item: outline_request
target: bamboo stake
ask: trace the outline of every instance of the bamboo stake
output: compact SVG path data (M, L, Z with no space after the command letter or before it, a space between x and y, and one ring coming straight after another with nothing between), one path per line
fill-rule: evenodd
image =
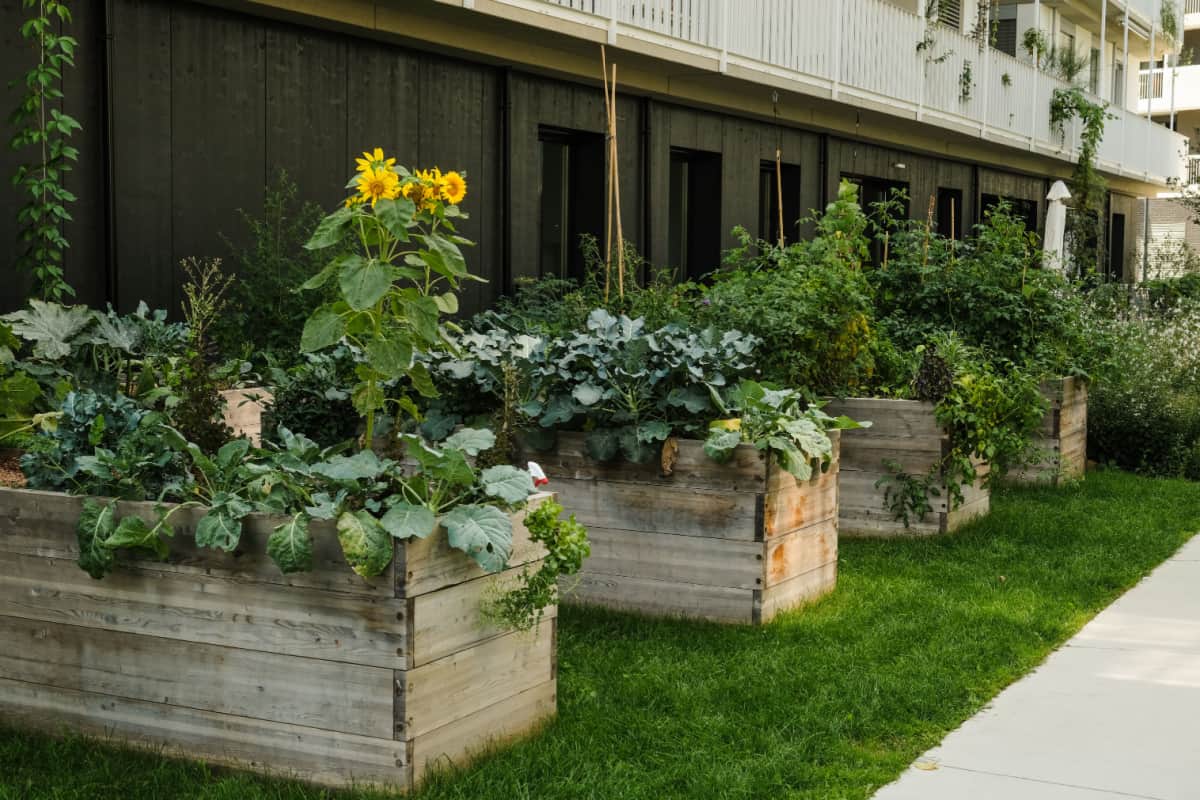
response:
M778 244L781 249L786 245L786 239L784 226L783 207L782 178L781 161L781 149L777 147L775 154L778 224L779 235L778 238Z
M610 292L612 236L612 176L611 164L606 176L605 190L606 194L605 209L606 220L605 229L605 267L604 298L606 306L609 300ZM604 85L604 101L606 116L606 136L611 136L611 109L609 101L608 73L605 47L601 44L602 74ZM611 150L611 140L608 148Z
M930 194L927 212L927 219L925 229L925 234L923 244L923 252L922 267L927 266L928 262L928 253L929 243L936 206L936 195Z
M611 148L611 171L613 183L613 211L615 216L616 230L618 295L623 300L624 295L624 243L620 203L620 191L618 159L617 115L616 102L617 80L617 64L612 65L611 94L609 105Z

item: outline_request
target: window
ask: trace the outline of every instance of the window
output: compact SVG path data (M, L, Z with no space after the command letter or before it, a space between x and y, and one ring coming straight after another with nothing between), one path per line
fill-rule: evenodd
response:
M963 233L963 190L948 188L938 188L937 193L936 218L938 235L942 237L961 241Z
M1112 104L1120 107L1124 107L1125 87L1125 68L1123 63L1116 62L1113 67L1112 98L1111 97Z
M781 163L779 171L782 178L780 192L780 183L776 178L776 165L774 161L762 161L760 165L759 182L759 209L758 238L774 243L779 241L780 197L782 193L782 206L783 230L787 241L794 241L798 238L797 223L800 217L800 166Z
M1018 38L1017 31L1017 19L1015 17L1008 19L1000 18L996 24L995 45L998 50L1014 57L1017 55Z
M1099 94L1100 64L1100 49L1092 48L1090 52L1089 63L1089 89L1092 94Z
M719 154L679 149L672 149L670 157L670 174L668 242L669 265L680 270L686 279L698 279L719 267L721 234L721 158Z
M936 0L935 12L937 15L938 22L959 31L962 31L962 0Z
M841 178L858 186L859 204L870 217L877 218L876 204L888 201L899 201L900 207L892 210L892 218L906 219L909 215L908 183L871 177L843 174ZM884 255L884 246L882 241L873 238L870 246L872 263L876 265L882 264Z
M580 235L591 234L602 241L604 228L605 152L604 135L542 127L539 131L541 156L539 269L542 275L581 279L584 275L584 265L579 243Z
M1038 205L1037 201L1030 200L993 194L982 194L981 199L981 209L980 220L984 219L986 215L1003 202L1009 205L1011 214L1023 220L1027 231L1032 232L1038 232Z

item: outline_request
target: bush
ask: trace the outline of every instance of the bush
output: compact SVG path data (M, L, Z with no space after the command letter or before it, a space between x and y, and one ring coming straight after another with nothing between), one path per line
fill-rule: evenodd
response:
M594 309L603 309L615 316L625 315L633 319L644 319L648 328L657 329L672 323L686 323L693 315L697 287L690 283L676 284L673 271L648 266L631 242L624 242L627 281L622 296L611 278L606 294L605 266L597 239L585 233L580 238L580 247L584 257L585 277L582 282L554 277L547 277L519 282L513 297L501 297L495 305L494 314L483 314L480 320L484 327L493 327L498 324L514 332L559 337L568 336L586 328L589 315Z
M1186 302L1161 311L1144 311L1129 303L1097 298L1090 309L1089 334L1092 340L1096 377L1089 394L1088 457L1149 475L1186 477L1200 480L1200 304Z
M299 201L297 185L281 170L274 184L265 188L262 218L240 211L249 245L240 247L222 235L232 255L236 276L228 294L228 307L213 327L213 338L224 355L254 360L261 365L264 354L271 354L276 362L289 366L298 360L297 344L314 298L302 295L295 288L320 271L330 259L328 251L308 251L303 246L324 215L320 205ZM316 302L327 300L330 292L324 291Z
M874 344L872 292L862 265L867 252L867 220L857 204L854 186L847 183L824 214L815 219L817 238L780 248L765 242L753 242L745 230L737 229L741 245L726 256L725 269L715 274L695 313L699 324L723 330L742 330L763 341L757 352L758 366L766 380L796 389L823 394L850 392L870 382L874 372Z
M350 387L355 383L353 358L348 347L342 346L325 353L306 355L304 361L288 369L273 363L267 373L273 388L273 399L263 415L263 437L269 441L278 441L278 431L281 426L291 432L304 435L323 447L332 446L353 438L358 434L360 419L350 399Z
M954 331L968 344L1018 364L1037 364L1051 373L1070 374L1078 370L1080 299L1059 273L1041 268L1036 236L1025 231L1023 222L1004 205L988 213L984 222L976 227L972 238L961 243L938 236L924 223L904 223L892 235L891 256L885 265L871 271L879 323L901 351L912 350L939 332Z

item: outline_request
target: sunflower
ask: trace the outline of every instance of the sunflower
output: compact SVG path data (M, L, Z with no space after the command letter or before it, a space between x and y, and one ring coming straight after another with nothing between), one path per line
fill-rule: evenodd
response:
M358 196L352 199L358 203L365 203L369 201L373 207L381 199L394 199L400 195L399 176L387 166L370 166L358 175L357 180Z
M364 151L361 158L356 158L357 172L364 173L373 168L383 167L390 168L395 164L395 158L385 158L382 148L376 147L373 152Z
M467 192L467 188L465 178L459 173L455 171L449 171L443 177L441 192L442 198L453 205L457 205L464 199Z

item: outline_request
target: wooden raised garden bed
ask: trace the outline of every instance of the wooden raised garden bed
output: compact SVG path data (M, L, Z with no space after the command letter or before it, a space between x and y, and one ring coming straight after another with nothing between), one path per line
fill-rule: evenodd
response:
M258 388L227 389L220 392L225 405L224 410L224 422L233 432L235 436L245 436L256 446L260 446L263 414L265 409L273 401L273 394L269 390Z
M1068 377L1042 383L1041 390L1050 402L1050 407L1033 441L1041 456L1041 461L1015 473L1014 478L1022 482L1058 484L1062 481L1080 478L1085 473L1087 453L1087 409L1088 389L1085 380Z
M65 730L128 740L176 755L333 785L372 784L411 789L431 766L460 761L490 742L524 734L554 714L556 706L556 612L552 606L536 631L518 634L482 622L479 602L544 555L521 523L525 512L514 515L514 550L508 572L488 576L441 534L396 544L393 565L368 584L345 564L331 523L314 523L315 571L283 576L266 555L266 540L278 520L259 514L247 519L241 546L233 553L198 549L189 534L201 512L180 511L168 561L119 559L115 572L95 581L77 566L76 526L83 499L54 493L0 489L0 721L60 733ZM117 514L153 517L151 503L121 503Z
M655 614L751 624L770 621L776 614L832 592L837 577L838 431L831 431L835 456L827 471L802 484L749 444L738 447L730 461L721 464L705 455L701 441L681 440L669 475L660 464L600 463L586 456L583 434L559 433L555 450L528 454L546 471L562 506L587 527L592 550L580 574L560 581L565 601Z
M879 481L892 474L885 463L890 461L899 464L904 473L923 479L934 466L940 463L950 448L949 435L936 421L933 403L923 401L867 398L850 398L830 402L824 410L828 413L872 422L871 427L843 431L841 447L839 529L840 535L877 537L932 535L953 531L971 519L989 513L991 492L982 484L989 467L983 462L976 463L978 477L973 485L962 487L963 502L952 509L948 489L942 481L934 484L937 494L928 497L932 510L922 519L910 518L907 526L888 506L886 499L887 484Z

